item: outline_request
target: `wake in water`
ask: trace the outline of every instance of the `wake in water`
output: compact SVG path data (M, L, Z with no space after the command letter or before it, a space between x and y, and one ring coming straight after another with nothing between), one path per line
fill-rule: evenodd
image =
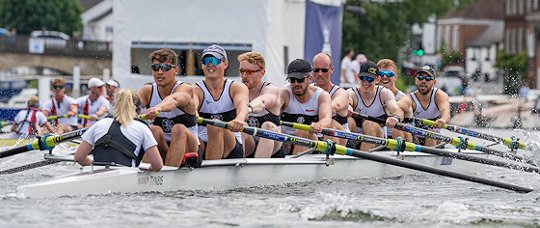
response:
M525 150L520 150L523 151L523 157L537 166L540 166L540 132L536 131L530 131L518 130L521 131L524 136L522 140L526 142L527 146Z

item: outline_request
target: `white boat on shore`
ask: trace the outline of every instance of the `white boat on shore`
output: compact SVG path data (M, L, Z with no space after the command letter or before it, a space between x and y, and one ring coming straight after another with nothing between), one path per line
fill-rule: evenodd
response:
M327 160L325 155L319 154L313 155L309 154L295 158L255 158L212 160L204 161L201 168L183 168L165 167L159 172L151 172L146 170L148 164L141 164L140 168L120 167L112 166L108 167L100 166L85 167L79 172L40 183L26 185L18 187L18 192L27 197L52 197L102 194L113 193L158 192L190 190L221 190L248 187L305 182L327 179L349 179L393 177L417 172L412 170L391 165L344 155L334 155ZM401 152L398 157L396 152L390 151L372 153L386 157L445 170L464 172L471 174L483 173L486 165L417 152ZM467 151L463 153L484 157L489 156L478 152Z

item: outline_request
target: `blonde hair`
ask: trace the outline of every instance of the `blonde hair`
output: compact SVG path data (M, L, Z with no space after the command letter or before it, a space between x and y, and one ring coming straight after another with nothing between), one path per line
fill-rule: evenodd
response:
M58 83L62 83L60 84L65 85L65 79L61 77L56 77L52 80L52 84L54 85Z
M34 96L30 97L27 101L27 106L30 107L35 107L37 103L38 104L39 102L39 98L37 96Z
M265 67L265 62L264 58L261 53L260 53L256 51L252 51L241 54L237 57L238 61L240 62L244 60L248 61L249 63L257 65L261 68L264 69Z
M115 107L114 114L115 119L122 125L128 124L133 121L137 114L136 111L136 104L140 102L138 95L134 91L128 90L119 90L114 99L114 103Z
M377 64L378 67L385 67L383 68L393 67L397 72L397 66L395 62L393 60L389 59L382 59L378 61ZM396 71L395 73L397 73Z

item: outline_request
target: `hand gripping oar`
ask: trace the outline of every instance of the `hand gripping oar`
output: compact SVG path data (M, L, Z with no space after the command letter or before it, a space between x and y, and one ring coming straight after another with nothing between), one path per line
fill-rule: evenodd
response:
M277 141L308 147L314 148L318 151L331 155L335 153L352 156L365 159L415 170L449 177L469 181L506 189L515 191L521 193L527 193L533 191L533 189L515 185L482 178L430 167L416 164L393 158L382 156L348 148L344 146L338 145L329 141L317 141L289 135L265 130L252 127L244 127L241 132ZM204 123L223 128L228 128L228 123L220 121L203 119L199 117L197 121L200 124Z
M0 128L2 128L8 125L14 124L13 123L13 121L2 121L4 120L0 121Z
M45 135L42 137L37 139L32 143L25 145L9 149L5 151L0 152L0 158L2 158L33 150L51 150L58 144L81 136L88 128L83 128L85 129L81 129L69 132L59 135Z
M457 125L445 124L442 128L461 134L482 139L494 142L501 143L507 146L512 150L521 149L526 149L526 143L518 141L515 137L508 138L504 138L479 132L458 126ZM410 118L411 122L419 123L430 126L435 126L435 121L429 120L430 119Z
M453 137L445 136L441 134L415 127L407 124L401 123L397 123L393 128L411 133L415 135L421 136L445 142L455 146L459 149L467 149L474 150L510 159L515 161L522 162L526 162L525 158L509 153L500 151L490 148L482 146L468 140L464 139L461 137ZM353 118L359 118L377 122L383 124L385 123L385 120L379 118L364 116L365 115L352 114Z
M447 157L490 165L505 168L522 171L540 174L540 168L527 166L525 165L494 160L472 156L467 154L451 152L445 150L413 144L402 140L390 139L386 139L355 133L334 129L324 128L321 133L327 135L335 137L358 141L385 146L393 150L400 151L414 151L427 153ZM287 126L297 129L308 131L311 130L311 126L303 124L282 121L281 124Z

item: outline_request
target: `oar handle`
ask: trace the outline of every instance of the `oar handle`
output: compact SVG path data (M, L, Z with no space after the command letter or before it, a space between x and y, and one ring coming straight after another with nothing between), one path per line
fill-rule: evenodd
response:
M77 117L81 119L85 119L88 120L91 118L87 115L81 114L77 114Z
M372 121L380 124L384 124L386 123L386 119L375 117L373 117L361 114L354 112L353 112L351 116L356 119L362 119Z
M311 131L312 129L313 128L309 125L297 123L289 122L285 121L281 121L281 125L291 127L295 129L297 129L307 131Z
M430 173L454 178L474 182L524 193L533 191L533 189L528 188L511 184L504 183L469 175L454 172L420 165L413 163L369 153L322 141L317 141L266 130L252 127L245 127L242 131L245 133L277 141L313 148L320 152L327 153L330 151L334 152L338 154L347 155L387 164ZM208 120L199 117L196 121L200 124L209 124L223 128L228 128L228 124L225 122L214 120Z
M147 120L148 118L148 114L143 114L138 117L143 120ZM159 115L159 112L156 112L155 116L156 114L156 116Z

